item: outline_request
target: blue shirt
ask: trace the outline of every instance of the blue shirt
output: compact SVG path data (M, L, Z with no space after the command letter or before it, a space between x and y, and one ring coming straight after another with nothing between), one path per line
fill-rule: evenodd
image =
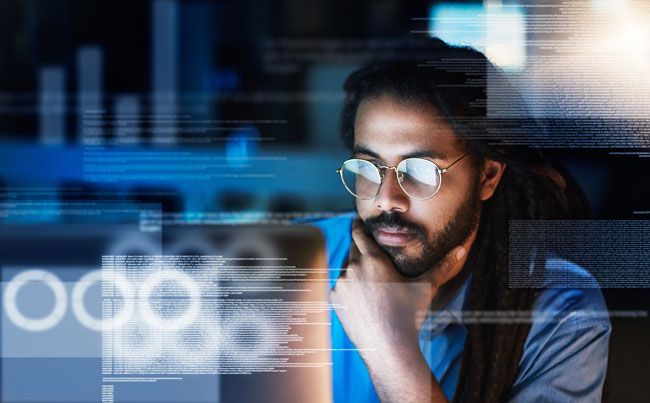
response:
M600 402L607 364L608 344L611 328L604 299L595 281L585 270L569 262L558 259L548 259L545 269L553 274L549 278L576 278L593 280L593 288L562 288L562 284L548 283L538 296L533 308L533 320L520 363L520 371L509 394L509 402L547 401L552 402ZM458 380L467 330L463 324L461 312L466 305L471 278L471 274L443 310L429 313L420 330L419 337L420 349L449 401L453 398ZM379 402L364 362L347 336L334 311L332 311L332 349L334 402ZM351 225L355 214L351 213L312 223L323 231L326 240L331 288L335 285L340 269L348 257L351 240Z

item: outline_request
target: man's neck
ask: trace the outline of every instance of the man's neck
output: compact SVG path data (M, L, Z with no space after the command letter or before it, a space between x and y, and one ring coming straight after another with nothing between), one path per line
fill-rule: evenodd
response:
M429 309L433 311L437 311L442 309L447 306L465 282L470 272L469 266L466 263L460 273L449 281L441 286L438 291L431 304Z
M465 282L471 271L470 265L467 264L467 260L470 254L471 249L477 234L477 229L475 229L464 243L467 252L463 258L458 264L462 264L462 268L457 275L442 284L437 291L430 305L430 310L439 310L445 307L457 293Z

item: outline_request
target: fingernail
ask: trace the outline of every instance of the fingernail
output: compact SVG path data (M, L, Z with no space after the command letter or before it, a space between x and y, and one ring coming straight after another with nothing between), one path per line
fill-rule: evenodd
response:
M456 256L457 260L458 260L462 259L465 255L465 248L463 247L457 251Z

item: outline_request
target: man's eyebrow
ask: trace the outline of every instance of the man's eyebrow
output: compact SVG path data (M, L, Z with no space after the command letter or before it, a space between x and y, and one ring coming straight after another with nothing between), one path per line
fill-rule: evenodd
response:
M434 152L427 150L421 150L417 151L414 151L401 156L402 159L411 158L427 158L444 160L447 157L443 154L438 152ZM382 157L377 153L371 150L367 147L362 145L358 145L354 147L353 152L355 154L365 154L373 157L379 159Z
M378 159L381 159L380 155L366 147L362 145L358 145L353 147L353 154L366 154Z
M429 158L434 159L445 160L446 156L443 154L438 152L434 152L426 150L421 150L423 151L415 151L402 156L404 159L409 158Z

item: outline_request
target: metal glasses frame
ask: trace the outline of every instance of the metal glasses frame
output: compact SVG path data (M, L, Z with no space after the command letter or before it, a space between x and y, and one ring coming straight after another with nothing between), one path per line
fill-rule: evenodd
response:
M347 191L355 197L364 200L370 200L377 197L383 184L385 170L392 170L395 172L398 183L403 192L410 198L416 200L427 200L433 197L440 189L442 180L439 181L438 186L434 193L430 196L423 198L418 198L411 195L403 188L398 167L405 161L409 159L421 159L431 163L436 168L442 179L442 174L448 172L449 169L469 154L465 153L458 158L446 167L442 168L439 167L432 161L421 158L408 158L401 161L395 166L390 166L378 165L370 161L356 158L346 160L336 171L340 176L343 184ZM360 197L349 189L343 177L343 167L345 163L352 160L361 160L369 163L376 167L380 175L380 183L376 193L374 196L367 198Z

